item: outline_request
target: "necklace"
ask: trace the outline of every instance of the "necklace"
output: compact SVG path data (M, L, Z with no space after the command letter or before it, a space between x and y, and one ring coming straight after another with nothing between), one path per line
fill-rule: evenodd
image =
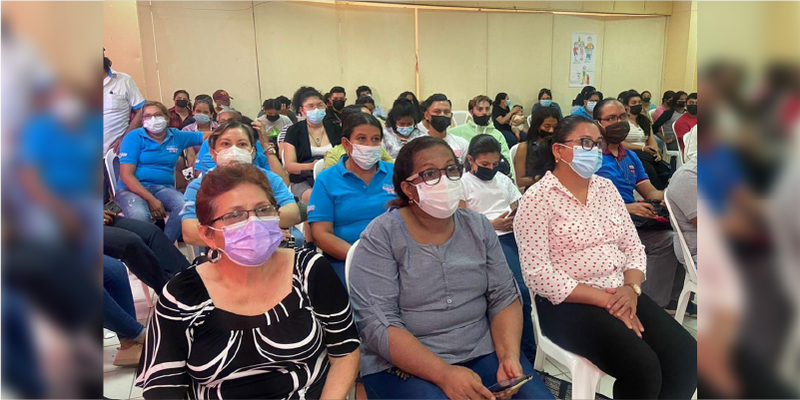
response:
M317 137L314 135L309 131L309 135L315 142L318 148L320 146L322 138L322 135L319 136L321 137ZM324 136L324 132L323 130L323 134Z

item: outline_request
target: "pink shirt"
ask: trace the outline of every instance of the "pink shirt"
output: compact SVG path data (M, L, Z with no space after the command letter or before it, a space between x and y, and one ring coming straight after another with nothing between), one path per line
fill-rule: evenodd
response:
M613 183L605 178L594 175L590 180L587 201L585 205L570 193L550 171L543 178L528 189L520 201L518 211L514 221L514 231L518 245L523 276L526 283L535 293L548 299L554 304L562 303L580 282L599 289L620 287L624 285L624 272L631 268L646 272L646 260L645 251L623 201Z

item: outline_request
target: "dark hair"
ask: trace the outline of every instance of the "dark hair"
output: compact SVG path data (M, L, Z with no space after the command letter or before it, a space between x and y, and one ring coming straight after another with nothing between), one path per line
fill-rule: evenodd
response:
M675 93L675 94L672 98L670 103L667 104L672 107L677 107L677 103L680 99L681 96L688 95L685 91L679 91Z
M265 100L262 106L262 109L266 111L267 110L275 110L280 111L281 107L281 102L276 99L267 99L269 100Z
M419 107L404 97L395 101L387 116L386 125L396 132L397 130L396 121L404 117L411 116L414 121L414 126L420 122Z
M529 144L534 141L538 140L538 132L540 127L544 121L548 118L554 118L559 122L559 114L558 110L552 107L538 107L531 115L531 119L527 141Z
M417 153L437 146L441 146L447 148L452 155L454 160L459 164L459 160L455 155L452 149L444 140L428 136L423 136L409 142L401 148L395 161L393 179L394 188L398 198L389 203L390 207L403 207L408 206L410 200L406 194L402 191L402 184L407 178L413 174Z
M559 121L554 130L554 134L545 139L538 148L536 162L533 169L534 174L533 177L542 177L548 171L553 171L556 165L556 161L552 153L552 146L556 143L566 143L566 139L570 135L582 124L589 124L597 128L597 125L592 121L584 117L576 115L571 115Z
M176 98L178 94L185 94L187 98L191 98L189 94L186 90L180 89L182 90L179 90L175 91L173 95L173 99L175 99L175 96Z
M573 106L583 106L583 103L586 95L588 94L596 91L596 88L592 86L585 86L576 96L572 103Z
M493 104L491 99L488 96L484 95L479 95L470 100L470 101L468 105L468 110L472 110L475 106L481 102L487 102L490 106Z
M358 98L355 103L356 105L369 104L375 105L375 103L373 99L371 97L367 96L362 96Z
M234 163L224 166L219 166L205 174L196 196L195 206L197 218L201 225L208 226L215 217L216 199L221 195L230 191L243 184L252 184L263 190L271 204L278 208L279 206L276 201L269 182L266 176L259 168L252 164L238 163Z
M212 115L215 116L216 112L212 101L204 98L196 98L193 106L192 109L193 110L200 104L206 104L209 108Z
M219 125L209 136L208 139L208 143L209 149L214 149L217 141L227 130L234 129L243 129L245 132L249 140L252 147L255 147L255 134L253 128L248 124L236 120L232 120Z
M587 100L594 96L598 96L599 100L598 101L603 99L603 93L598 91L594 91L592 92L587 94L584 98L585 101L589 101Z
M495 96L494 103L495 104L499 105L501 101L506 99L507 97L508 99L508 94L504 92L500 92Z
M281 95L276 98L279 102L286 105L287 107L287 108L291 106L292 103L290 99L285 96Z
M501 153L501 148L499 143L493 136L486 134L479 134L472 138L469 144L468 151L468 155L475 159L478 155L490 153Z
M356 90L356 92L355 92L358 97L361 97L361 93L364 92L368 92L372 93L372 91L369 86L364 85L360 85Z
M665 91L662 97L662 103L666 103L670 101L675 95L676 94L674 91L668 90L669 91Z
M607 106L613 103L619 103L624 106L620 100L612 98L605 98L598 103L595 107L593 113L593 119L599 121L603 109Z
M344 88L340 86L335 86L331 88L328 94L331 95L335 93L341 93L346 95L346 92Z
M649 118L644 115L640 114L636 115L636 121L639 126L644 132L646 136L649 136L651 132L651 123ZM642 97L639 93L634 90L630 90L632 91L625 92L622 96L621 102L623 103L623 106L629 106L630 100L636 97Z
M539 91L538 95L537 100L541 100L542 96L545 94L549 95L551 98L552 100L552 94L550 90L546 88L543 88Z
M415 120L419 121L422 119L423 109L417 97L413 92L409 91L405 91L398 96L397 100L403 99L408 100L406 97L410 95L412 98L411 102L416 107L417 113Z
M644 97L645 93L650 94L652 98L652 94L651 92L646 90L646 91L641 92L641 96Z
M424 105L424 110L427 111L427 109L431 106L433 102L445 101L449 103L452 108L452 103L444 94L438 93L430 96L425 100Z
M362 105L350 105L345 107L344 107L341 113L341 120L343 121L349 116L353 114L363 113L362 108L366 107Z
M697 100L697 94L696 92L692 92L694 93L689 94L687 98L687 102L690 98L691 99Z
M346 138L349 140L354 129L359 126L366 125L371 125L377 128L383 138L383 128L379 121L374 116L361 112L353 113L343 119L342 128L342 137Z
M320 98L318 99L323 100L323 95L313 87L300 87L295 93L293 97L292 104L294 104L298 112L302 108L303 104L308 98L315 97Z

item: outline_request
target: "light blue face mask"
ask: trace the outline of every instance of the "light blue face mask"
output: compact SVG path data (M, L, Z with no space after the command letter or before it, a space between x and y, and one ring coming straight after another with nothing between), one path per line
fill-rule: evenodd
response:
M397 133L403 136L409 136L413 131L415 127L413 126L410 126L406 127L397 127Z
M602 165L602 154L599 148L595 147L590 150L583 149L582 146L573 146L573 161L568 163L570 166L577 174L585 179L589 179L593 174L599 170ZM569 146L559 143L559 145L569 148Z
M314 124L318 124L322 122L326 115L326 110L324 109L316 109L311 111L307 111L307 120Z
M546 100L540 100L540 106L545 107L550 107L552 103L552 100L548 99Z
M510 99L510 98L506 100L506 106L509 108L507 109L511 109L512 105L512 103Z
M194 113L193 118L197 124L202 125L204 125L210 122L210 118L208 115L202 114L195 114Z

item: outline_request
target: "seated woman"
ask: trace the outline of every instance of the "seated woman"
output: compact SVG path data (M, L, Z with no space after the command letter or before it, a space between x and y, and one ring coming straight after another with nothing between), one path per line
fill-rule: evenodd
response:
M359 341L346 291L325 259L309 250L278 249L283 236L279 224L279 216L282 211L275 200L268 180L261 170L251 164L235 163L220 167L206 174L197 197L196 205L202 239L210 249L209 261L180 273L168 283L159 299L148 329L143 366L135 384L144 389L144 398L274 398L344 399L358 372Z
M195 101L192 118L193 122L183 127L181 130L186 131L199 131L203 133L203 140L205 141L212 131L216 129L219 124L212 119L214 108L212 101L204 99L199 99ZM197 154L201 151L201 146L197 146L187 149L187 165L194 166L197 160ZM195 172L195 177L199 175L199 170Z
M253 162L256 166L263 169L270 170L281 176L286 175L282 164L274 148L268 148L265 150L261 145L259 140L255 141L255 158ZM215 167L214 162L209 152L209 148L207 138L203 143L197 155L195 166L195 172L199 171L198 175L207 172ZM243 122L243 116L237 111L229 109L225 109L218 114L218 126L230 121ZM248 127L251 124L247 123Z
M652 134L650 120L640 112L642 108L640 95L635 91L628 91L621 94L621 101L628 114L628 122L630 126L629 133L625 140L622 144L626 150L632 151L636 153L642 163L647 174L654 187L659 190L665 189L671 176L671 172L668 165L662 161L654 135Z
M513 223L518 201L522 196L518 188L510 178L498 172L499 168L501 149L500 143L490 135L482 134L476 136L471 140L467 156L469 172L461 178L463 194L460 206L484 215L488 218L499 238L502 250L516 282L520 288L525 288L525 283L522 277L517 246L513 231ZM532 309L530 296L527 290L522 290L521 294L523 315L522 352L532 363L535 359L536 348L532 321L530 317Z
M209 153L212 158L213 165L228 165L236 163L252 164L255 151L253 144L254 140L252 128L240 122L232 121L222 125L211 134L207 140L211 149ZM303 243L303 236L294 226L300 222L300 215L298 206L281 177L269 170L259 168L267 178L272 192L281 210L280 217L280 228L289 229L300 247ZM206 246L198 231L199 223L196 212L196 205L197 195L203 180L203 175L189 183L184 194L184 199L186 206L181 214L183 235L185 243L197 246Z
M113 364L117 366L138 366L142 352L146 329L142 324L138 322L127 269L121 261L105 255L103 259L103 327L116 333L119 339L120 347L114 358Z
M563 114L560 107L558 103L552 101L552 94L550 90L546 88L542 88L538 94L538 101L532 106L531 110L531 114L532 114L541 107L549 107L554 108L557 112L558 120L563 119Z
M542 399L553 397L536 375L516 392L492 393L486 388L497 382L534 373L529 361L520 355L522 316L519 293L492 225L483 215L459 207L462 169L454 153L445 141L430 136L413 140L401 149L395 164L394 188L399 197L394 208L375 219L364 232L355 253L349 277L351 296L361 337L365 340L360 374L369 398L444 399L473 399L508 398Z
M342 144L337 144L330 150L326 154L324 158L323 164L326 169L337 164L343 156L348 155L347 151ZM351 105L343 108L341 115L341 121L345 121L348 116L357 113L371 114L367 108L362 105ZM392 157L385 149L381 148L380 155L380 160L387 162L392 163L395 161Z
M552 134L554 128L560 119L558 112L555 108L547 107L541 107L532 113L531 118L531 125L526 140L519 143L515 156L513 161L516 173L516 185L526 190L541 177L534 176L533 170L536 160L537 149L542 142Z
M343 123L342 147L348 152L339 163L319 174L310 198L308 218L316 245L323 252L344 284L344 261L351 246L359 237L368 224L375 218L386 211L387 203L396 197L392 181L394 164L379 160L381 147L382 129L379 121L369 114L357 113L346 116Z
M341 143L341 127L330 119L323 122L326 116L326 106L322 95L316 89L309 87L301 87L295 95L296 105L305 119L289 127L283 145L283 159L286 170L290 176L292 193L304 202L308 203L313 185L313 169L316 161L325 157L326 153L336 144Z
M178 214L184 206L183 195L175 189L175 175L174 170L178 157L185 148L202 144L202 132L187 132L167 127L169 113L163 104L153 101L147 101L143 106L143 127L132 131L123 139L120 149L120 173L115 200L126 217L146 221L163 219L170 215L165 225L164 232L171 242L177 241L181 233L181 224Z
M404 97L395 101L387 117L384 132L382 145L393 158L396 158L401 148L410 141L426 135L415 127L420 122L419 111L419 106Z
M613 183L593 174L600 168L603 139L596 123L579 116L570 116L558 123L553 134L540 149L537 169L544 177L528 189L520 201L514 227L526 284L537 294L535 301L542 333L558 345L589 360L602 370L615 378L614 398L687 399L692 397L697 381L697 343L688 332L645 294L641 293L640 285L645 277L645 253L624 203Z

